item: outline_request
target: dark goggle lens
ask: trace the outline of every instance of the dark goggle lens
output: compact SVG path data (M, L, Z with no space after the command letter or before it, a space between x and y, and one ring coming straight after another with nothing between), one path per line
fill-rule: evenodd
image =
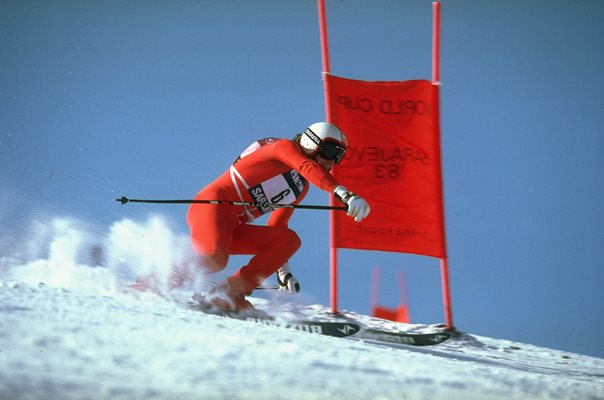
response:
M323 158L327 160L335 160L336 165L337 163L338 165L345 155L346 149L340 145L332 142L325 142L321 144L319 151L319 155Z

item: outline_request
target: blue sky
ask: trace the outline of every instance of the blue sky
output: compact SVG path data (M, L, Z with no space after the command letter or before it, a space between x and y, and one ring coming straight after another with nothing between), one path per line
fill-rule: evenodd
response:
M118 206L114 197L189 198L227 168L236 155L252 141L265 136L289 137L324 116L321 56L315 1L91 1L7 1L0 3L0 182L2 227L22 232L33 216L71 215L103 228L122 218L144 219L151 214L164 214L176 232L187 233L184 206ZM604 248L604 137L603 91L601 74L604 69L604 3L597 1L461 1L442 1L441 114L446 216L454 318L458 328L472 333L521 341L604 357L600 334L604 328L604 263L600 250ZM327 1L332 73L349 78L372 80L431 79L431 1ZM341 250L340 307L368 314L371 269L381 267L380 304L394 307L398 303L397 270L405 271L412 321L427 323L443 322L438 260L403 254ZM299 210L291 222L304 244L292 261L307 300L329 305L327 213ZM327 195L314 189L306 202L327 204ZM241 260L233 259L228 271L235 271Z

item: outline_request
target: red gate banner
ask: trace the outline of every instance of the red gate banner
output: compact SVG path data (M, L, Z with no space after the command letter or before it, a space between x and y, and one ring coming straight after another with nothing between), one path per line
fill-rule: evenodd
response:
M445 245L439 129L439 99L438 86L426 80L397 81L393 82L372 82L347 79L326 74L330 121L338 126L348 137L349 147L344 160L333 171L334 176L346 187L366 199L372 208L368 218L359 223L342 213L334 213L334 247L411 253L442 258L446 257Z

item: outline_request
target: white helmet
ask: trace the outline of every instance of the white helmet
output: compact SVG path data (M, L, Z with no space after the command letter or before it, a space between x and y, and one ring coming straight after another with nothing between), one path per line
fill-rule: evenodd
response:
M327 122L316 122L308 127L300 137L300 145L307 156L312 157L318 154L323 158L331 160L335 160L336 165L340 162L344 156L348 143L347 139L343 132L335 125Z

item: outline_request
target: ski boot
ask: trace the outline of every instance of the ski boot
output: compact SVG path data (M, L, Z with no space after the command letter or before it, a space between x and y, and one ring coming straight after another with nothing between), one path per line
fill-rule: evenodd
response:
M214 287L204 299L206 303L213 307L221 310L233 312L248 311L254 311L255 309L251 303L245 299L245 295L250 295L255 287L255 285L250 288L241 278L233 276L221 282Z

